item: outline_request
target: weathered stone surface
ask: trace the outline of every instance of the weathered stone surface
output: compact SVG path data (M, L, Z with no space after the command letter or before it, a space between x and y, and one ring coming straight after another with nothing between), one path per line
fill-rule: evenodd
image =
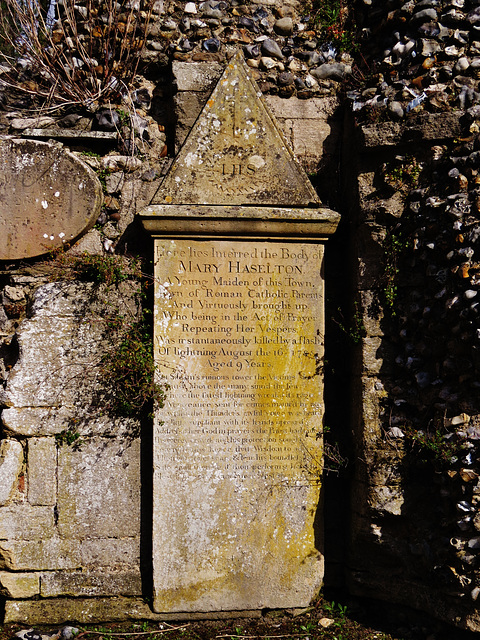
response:
M322 400L321 364L323 355L323 302L321 274L322 245L177 240L156 242L156 353L162 376L171 386L164 409L157 412L154 451L154 560L155 610L160 612L225 610L306 606L314 596L322 581L322 558L315 544L314 520L319 494Z
M311 71L311 75L320 80L327 79L331 79L336 81L340 81L344 79L346 75L351 74L352 70L350 65L346 65L343 63L333 62L323 64L316 68Z
M30 407L14 407L4 410L2 414L3 426L6 433L14 435L29 436L52 436L60 433L69 427L74 419L79 434L87 436L97 435L125 437L137 432L139 428L139 421L133 418L112 418L106 415L97 415L98 406L90 409L89 405L83 406L76 404L71 404L67 402L62 406L57 408L41 407L34 408ZM87 399L87 393L83 397Z
M151 609L143 598L111 598L54 598L34 601L8 600L5 605L5 623L20 622L24 624L59 624L73 620L85 623L97 623L109 621L136 620L179 621L183 620L206 619L219 620L223 619L249 617L261 617L261 611L238 611L232 612L156 614Z
M369 375L376 375L381 371L383 363L382 350L384 343L382 337L366 337L362 340L363 354L363 364L365 373Z
M31 310L31 315L46 318L67 317L84 318L87 311L94 317L84 321L90 324L98 323L105 314L105 309L111 307L114 311L135 319L139 312L135 296L138 291L138 282L124 281L112 288L102 284L63 281L50 283L42 286L36 291ZM125 273L128 273L128 262L125 266ZM62 279L61 270L58 274L58 278Z
M138 180L130 180L123 185L121 196L121 218L117 224L118 233L124 233L128 226L133 223L136 213L141 210L149 204L154 196L158 188L158 181L149 182Z
M338 99L329 97L323 99L315 98L308 100L303 100L293 97L286 100L275 96L267 95L265 100L278 122L285 136L289 142L297 158L307 172L313 172L317 170L319 162L327 157L338 154L342 125L342 119L337 113L339 106Z
M209 205L193 206L151 205L140 213L144 228L153 235L170 236L203 234L207 227L211 234L220 237L254 235L259 238L276 238L281 240L298 236L304 238L324 239L334 232L340 219L339 214L325 207L311 208L277 207L253 207Z
M81 564L87 567L110 566L116 567L121 566L138 566L140 559L140 538L138 537L120 539L112 538L85 539L78 542Z
M101 323L94 325L79 318L57 317L48 315L40 319L25 320L17 334L22 356L10 373L5 396L9 405L17 407L33 406L54 407L60 405L74 406L92 385L95 377L94 365L98 362L98 344L101 344L102 332ZM8 410L5 419L8 424Z
M378 298L378 292L374 290L366 290L360 292L360 307L357 311L361 311L361 319L367 335L373 337L384 335L382 324L384 314Z
M362 434L358 434L359 438L358 445L361 446L362 439L364 439L364 446L374 442L382 436L382 429L381 422L379 418L380 412L380 401L387 396L383 383L378 378L368 377L363 377L361 386L362 392L360 404L357 408L361 411Z
M18 478L23 466L23 450L22 446L18 441L7 439L3 439L0 443L0 506L4 505L12 498L17 484Z
M393 486L381 485L376 485L371 487L369 499L369 505L379 513L393 515L402 515L402 508L404 504L404 496L400 485Z
M79 551L77 545L72 545L72 540L56 538L43 539L28 541L14 540L0 541L0 568L15 571L39 571L80 568Z
M0 571L0 594L9 598L21 598L32 598L40 593L40 577L38 573L16 573Z
M57 468L56 464L57 460L57 452L56 443L54 438L30 438L28 442L28 500L31 505L54 505L56 501Z
M188 91L179 93L174 96L175 110L177 117L177 121L175 131L175 135L176 151L178 151L183 144L195 122L202 110L208 98L208 93Z
M335 213L323 211L305 173L300 169L238 57L230 62L165 180L154 204L142 214L144 226L155 235L198 235L198 240L156 240L155 348L161 376L170 386L167 403L156 415L154 450L154 524L153 541L155 610L159 612L252 609L304 606L312 600L323 579L323 560L316 543L314 521L319 495L318 477L321 470L321 445L323 329L322 245L290 242L295 238L325 239L336 227ZM268 237L271 242L209 241L213 234ZM189 563L176 561L188 555Z
M218 63L199 62L193 63L174 61L172 64L172 73L175 79L178 91L211 92L223 71L223 66Z
M42 573L40 596L45 597L70 596L75 597L120 596L138 596L142 594L141 576L139 570L121 571L114 571L105 568L78 572L68 572Z
M358 285L360 289L373 289L378 287L378 283L383 281L385 269L384 255L385 255L384 243L386 235L386 230L378 225L370 224L363 224L357 233L358 271Z
M278 121L291 119L310 120L321 120L331 118L339 107L339 102L337 97L313 98L307 100L302 100L296 97L292 97L286 100L273 95L268 95L263 98Z
M444 113L442 114L426 114L413 118L405 123L397 123L387 122L379 124L366 125L362 127L359 135L361 143L368 148L397 145L408 141L423 140L441 140L447 137L462 135L461 113Z
M89 231L75 243L70 251L70 253L79 255L85 252L94 255L103 255L104 253L103 239L98 229L94 228Z
M285 36L290 36L293 32L294 26L293 21L291 17L285 17L277 20L274 25L274 29L277 34Z
M68 151L46 143L30 140L0 139L2 165L0 191L0 260L20 259L40 255L71 242L94 225L99 213L101 204L101 186L96 176L89 167Z
M79 450L69 447L60 447L58 457L58 530L62 536L76 538L129 537L138 535L140 527L140 449L138 439L129 441L94 438L84 442Z
M23 321L17 330L17 338L21 349L19 358L9 375L3 401L9 407L2 412L3 426L8 433L31 436L54 435L68 428L74 419L78 432L91 435L97 433L133 434L138 426L137 421L132 419L109 419L100 409L104 404L106 384L99 374L100 359L113 344L104 341L105 324L108 319L105 310L123 315L128 319L136 321L139 312L135 297L138 284L126 281L113 288L89 283L58 282L40 286L36 293L31 308L31 317Z
M22 504L8 506L0 508L0 540L34 540L51 538L54 534L54 511L52 507L32 506L24 503Z
M265 205L302 206L319 203L318 197L306 178L264 104L259 99L258 89L249 77L240 58L236 57L230 62L190 133L188 138L152 204L246 204Z
M41 128L46 127L54 123L54 119L50 117L39 117L35 118L14 118L10 123L10 127L15 131L20 131L29 128Z

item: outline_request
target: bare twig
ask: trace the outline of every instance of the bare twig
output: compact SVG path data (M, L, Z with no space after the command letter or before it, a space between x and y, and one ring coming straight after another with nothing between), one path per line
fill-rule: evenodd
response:
M251 639L264 639L283 638L306 637L310 636L312 634L306 634L290 633L292 634L278 635L270 635L270 634L262 636L260 635L245 635L233 634L219 635L215 638L234 638L238 640Z
M172 631L176 631L181 630L187 628L189 624L179 626L175 627L170 625L166 629L162 629L142 632L128 632L90 631L91 630L84 631L75 636L77 640L78 639L84 636L90 635L109 636L120 636L124 637L131 636L139 636L146 635L161 634Z

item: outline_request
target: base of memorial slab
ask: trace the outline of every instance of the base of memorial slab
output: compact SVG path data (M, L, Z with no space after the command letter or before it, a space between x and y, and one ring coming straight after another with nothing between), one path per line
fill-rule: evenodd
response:
M30 600L6 600L4 623L43 624L60 624L68 620L74 620L85 624L107 622L133 620L146 620L164 622L199 620L222 620L236 618L260 618L263 612L254 610L240 611L196 612L168 614L170 613L154 613L143 598L109 597L105 598L52 598L34 601Z
M432 619L425 615L398 605L348 597L346 601L339 596L335 601L320 596L312 605L304 609L275 610L259 612L245 611L219 612L215 614L163 615L153 614L146 603L139 598L55 598L36 601L7 601L6 613L11 615L0 628L0 640L19 638L23 640L72 640L76 638L87 640L128 640L133 637L154 640L166 634L169 640L216 640L223 637L237 640L257 638L303 638L333 640L399 640L427 638L434 640L467 640L471 635Z

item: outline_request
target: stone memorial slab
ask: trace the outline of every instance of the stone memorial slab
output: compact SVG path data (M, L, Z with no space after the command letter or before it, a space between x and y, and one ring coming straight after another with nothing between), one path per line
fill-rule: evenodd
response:
M156 240L155 253L157 287L155 310L155 349L160 373L170 386L167 401L155 427L154 460L154 526L155 610L160 611L213 611L307 606L322 583L323 565L314 526L320 486L322 450L323 299L321 277L323 246L300 243Z
M76 156L60 147L39 141L4 138L0 142L0 260L22 259L41 255L70 243L92 227L99 215L102 199L102 191L100 183L94 172Z
M319 509L322 463L323 374L324 324L323 242L335 229L339 216L323 206L279 131L238 57L227 66L152 205L141 213L143 225L155 238L154 350L160 380L170 385L164 407L156 410L154 427L153 554L154 610L159 613L229 611L306 607L317 594L324 576Z

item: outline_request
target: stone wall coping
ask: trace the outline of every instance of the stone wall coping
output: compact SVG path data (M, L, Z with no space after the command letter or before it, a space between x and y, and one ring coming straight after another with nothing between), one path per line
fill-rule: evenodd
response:
M116 141L118 137L117 132L93 131L82 131L55 127L53 128L27 129L20 133L20 137L25 138L31 138L48 139L53 138L58 139L91 140L103 140Z
M246 206L196 205L151 205L139 213L143 228L154 237L177 235L198 235L219 238L223 235L227 236L242 237L317 238L324 238L334 233L340 219L339 214L325 207L315 208L294 208Z
M423 140L428 141L448 139L454 138L460 135L464 129L463 119L465 114L462 110L450 113L424 114L412 117L402 122L384 122L360 126L358 133L359 142L362 147L370 152L380 147L389 147L404 144L418 143Z

